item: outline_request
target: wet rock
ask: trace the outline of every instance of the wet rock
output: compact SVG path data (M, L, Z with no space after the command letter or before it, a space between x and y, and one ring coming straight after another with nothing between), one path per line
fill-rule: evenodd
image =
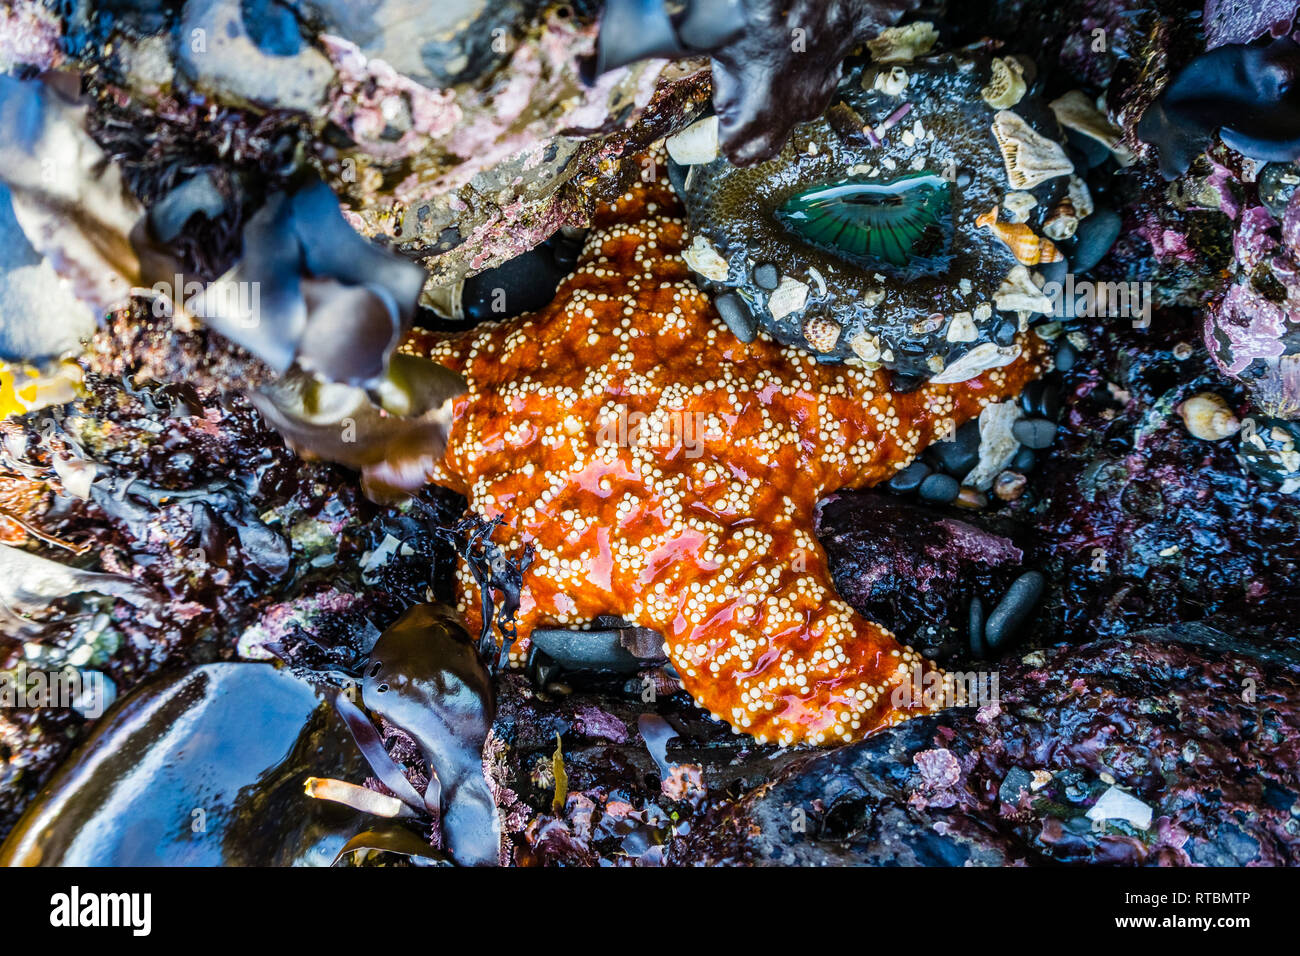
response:
M1289 811L1300 793L1276 759L1300 738L1300 670L1243 656L1168 642L1168 633L1156 631L1040 652L1001 668L998 705L980 710L958 709L891 728L861 743L798 760L710 824L673 844L672 862L824 865L1067 863L1294 865L1299 859ZM1113 811L1116 787L1131 811ZM1146 806L1154 823L1146 830L1137 808ZM940 780L926 769L941 764L948 769ZM1260 697L1242 697L1253 686Z
M261 106L307 111L320 107L335 73L326 57L303 40L292 11L272 0L243 5L239 0L187 0L178 33L177 63L198 88L219 97L240 100Z
M358 823L354 812L305 797L302 784L309 774L323 768L344 774L360 771L361 757L330 709L311 686L266 664L209 664L144 686L115 706L42 791L0 849L3 865L137 866L328 865Z
M960 520L940 517L931 510L885 495L865 493L842 493L827 500L819 512L818 535L826 550L837 592L858 611L905 636L914 645L937 646L947 640L949 632L966 633L966 612L972 595L1004 592L1024 554L1012 541Z

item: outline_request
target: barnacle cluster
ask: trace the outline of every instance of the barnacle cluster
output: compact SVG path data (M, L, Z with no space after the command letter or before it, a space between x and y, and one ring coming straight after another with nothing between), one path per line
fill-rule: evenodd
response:
M890 30L870 45L871 58L849 68L833 103L821 118L797 127L778 157L750 167L738 167L709 148L709 119L668 143L679 162L672 171L691 217L688 261L739 338L750 339L759 325L782 342L809 350L822 361L852 361L889 368L914 379L956 383L1015 359L1014 339L1032 317L1052 311L1041 289L1045 276L1065 271L1064 245L1093 206L1052 107L1035 93L1033 62L1017 57L960 52L928 54L936 36L922 24Z

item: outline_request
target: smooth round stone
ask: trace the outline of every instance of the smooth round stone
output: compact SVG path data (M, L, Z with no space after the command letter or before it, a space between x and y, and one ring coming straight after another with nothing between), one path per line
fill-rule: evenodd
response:
M1012 430L1013 436L1027 448L1038 450L1050 447L1054 441L1057 431L1057 427L1055 423L1042 418L1024 418L1015 423Z
M1050 380L1040 379L1029 383L1022 392L1019 400L1022 408L1026 413L1050 420L1055 420L1060 412L1059 389Z
M772 262L758 263L753 270L754 283L766 291L772 291L779 287L780 275L779 270Z
M1044 575L1037 571L1028 571L1015 580L1003 598L989 615L985 626L984 637L990 651L996 652L1004 648L1026 623L1042 595L1046 582Z
M752 342L757 333L757 320L740 295L733 292L727 292L715 298L714 305L723 320L739 341L746 343Z
M896 494L908 494L916 491L931 472L930 467L920 460L916 460L901 471L895 474L887 483L887 489Z
M1285 162L1273 162L1263 166L1257 177L1257 186L1261 202L1281 222L1292 196L1300 182L1300 172L1295 163Z
M1021 448L1014 456L1009 466L1011 470L1022 473L1026 473L1030 471L1035 467L1036 461L1036 456L1033 450L1028 448Z
M1035 268L1043 278L1045 283L1050 283L1054 282L1064 284L1066 276L1070 272L1071 266L1068 259L1063 258L1055 262L1041 264Z
M1122 230L1122 217L1112 209L1098 207L1091 216L1081 220L1076 235L1072 260L1076 274L1086 273L1100 263L1117 240Z
M972 420L957 429L952 440L939 440L930 445L925 454L926 460L938 469L960 478L966 475L979 461L980 437L978 420Z
M928 502L945 504L953 501L960 492L960 483L950 475L939 473L928 475L921 484L919 490L920 497Z
M1063 337L1055 352L1055 361L1056 369L1061 372L1069 372L1075 365L1078 358L1078 350L1067 340Z
M971 601L968 619L968 636L971 652L976 659L982 659L988 651L984 641L985 611L982 599L978 596L974 596Z
M1018 322L1015 318L1004 317L995 325L992 335L994 341L997 345L1005 347L1011 345L1015 340L1018 330Z
M974 488L962 487L954 502L957 506L971 510L980 510L988 506L989 500L986 494Z
M552 246L544 244L500 265L465 280L461 296L464 317L472 322L499 321L542 308L554 298L556 288L569 270L557 262Z

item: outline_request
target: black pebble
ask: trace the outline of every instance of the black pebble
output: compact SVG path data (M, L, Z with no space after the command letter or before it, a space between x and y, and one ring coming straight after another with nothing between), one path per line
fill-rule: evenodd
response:
M985 611L982 599L975 595L971 601L969 613L968 634L971 653L977 659L983 659L987 653L987 648L984 642Z
M920 487L919 492L921 498L932 503L948 503L954 500L960 492L960 484L956 479L946 474L934 473L925 478Z
M499 321L541 308L550 302L561 279L568 274L569 269L557 262L551 246L543 244L501 265L465 280L462 293L462 306L465 318L475 322L487 320Z
M1012 460L1010 466L1011 470L1024 474L1032 470L1036 463L1036 456L1033 450L1022 447L1016 454Z
M1076 363L1078 356L1078 350L1068 341L1063 338L1057 348L1055 356L1055 362L1057 370L1063 372L1067 372L1071 370Z
M1015 438L1028 448L1038 450L1050 447L1055 439L1057 428L1055 423L1042 418L1023 418L1015 423L1013 427L1013 434Z
M961 479L977 464L979 457L980 437L978 420L972 420L956 430L953 440L937 440L926 450L925 457L931 465Z
M1075 272L1079 274L1086 273L1097 265L1104 258L1120 235L1122 228L1122 219L1118 213L1108 208L1097 208L1091 216L1081 220L1075 238L1075 245L1072 257Z
M1040 379L1032 382L1022 391L1020 398L1020 405L1026 413L1050 420L1055 420L1060 412L1059 390L1055 384L1045 379Z
M1068 130L1066 134L1068 142L1084 159L1087 168L1091 169L1103 165L1111 156L1110 150L1102 143L1092 138L1074 130Z
M776 266L772 263L764 262L756 265L753 270L753 280L761 288L768 291L774 290L779 286L780 274Z
M989 615L985 628L984 636L990 651L995 652L1003 648L1027 621L1039 600L1045 587L1045 577L1039 571L1028 571L1015 580L1003 598Z
M998 795L1001 802L1013 805L1017 804L1023 792L1030 791L1033 778L1029 772L1019 767L1012 767L1007 773L999 788Z
M922 461L916 460L904 469L893 476L887 483L887 489L896 494L908 494L917 490L926 477L931 473L931 469Z
M757 321L742 297L733 291L718 296L714 301L715 307L728 327L741 342L749 343L756 337Z
M1045 283L1058 283L1063 285L1071 267L1068 259L1063 258L1055 262L1040 264L1036 269L1042 276Z
M1019 329L1018 320L1012 317L1004 317L999 320L994 328L992 336L994 342L1000 346L1009 346L1014 342Z

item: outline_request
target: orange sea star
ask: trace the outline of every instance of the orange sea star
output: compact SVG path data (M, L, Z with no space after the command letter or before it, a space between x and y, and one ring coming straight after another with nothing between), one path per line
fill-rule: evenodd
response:
M1044 349L1035 335L1022 336L1020 358L963 383L894 393L887 372L818 364L811 354L779 346L762 334L749 345L737 341L693 282L680 254L685 225L672 189L663 181L639 186L597 212L578 270L561 283L554 302L535 313L452 336L417 331L404 347L463 373L470 391L458 400L447 452L430 479L463 493L476 513L505 519L496 539L516 554L527 542L536 555L524 579L512 664L521 663L534 626L577 624L607 613L658 631L685 687L703 708L759 740L783 743L850 741L925 710L925 703L901 708L890 698L921 658L838 598L812 525L816 502L832 490L880 483L987 403L1011 397L1044 368ZM472 577L461 569L461 609L476 627L479 608Z

